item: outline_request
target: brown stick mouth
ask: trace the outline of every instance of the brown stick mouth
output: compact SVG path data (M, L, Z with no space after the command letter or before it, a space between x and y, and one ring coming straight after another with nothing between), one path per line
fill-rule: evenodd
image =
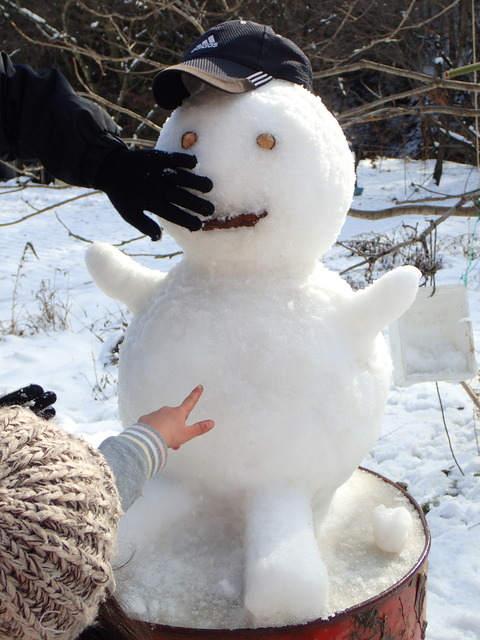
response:
M213 218L208 219L203 222L202 230L207 231L217 229L225 229L245 227L254 227L260 220L268 215L266 211L259 214L249 213L241 214L223 219Z

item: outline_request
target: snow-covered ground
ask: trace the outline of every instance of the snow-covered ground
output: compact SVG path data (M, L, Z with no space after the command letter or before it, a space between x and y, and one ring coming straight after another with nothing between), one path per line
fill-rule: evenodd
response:
M93 283L83 262L88 241L102 240L116 245L135 237L137 233L117 216L105 196L80 189L54 189L37 186L18 191L13 182L0 185L1 260L0 265L0 389L15 389L32 381L56 392L58 422L66 429L83 435L95 445L120 429L117 417L115 346L129 318L124 308L105 297ZM480 638L480 442L473 403L460 384L441 382L427 382L405 387L392 386L381 437L363 465L396 481L406 483L412 496L428 510L427 518L432 536L428 584L428 621L427 640L472 640ZM377 209L430 196L432 191L458 195L479 187L479 177L477 169L447 163L439 188L432 181L433 164L380 159L376 163L362 162L357 176L364 193L354 198L355 209ZM437 238L437 258L443 263L435 278L436 286L466 282L476 345L480 344L480 266L475 263L480 246L476 238L475 219L451 217L439 226ZM344 243L362 234L389 233L395 229L399 241L401 223L425 229L430 217L410 216L371 221L348 217L339 239ZM176 262L178 248L168 236L155 245L145 238L121 246L145 265L166 271ZM350 256L344 247L335 245L323 259L330 269L340 271L361 261L359 256ZM68 204L36 214L47 206L83 195ZM455 198L441 204L455 204ZM4 226L25 217L22 222ZM480 386L474 378L471 387Z

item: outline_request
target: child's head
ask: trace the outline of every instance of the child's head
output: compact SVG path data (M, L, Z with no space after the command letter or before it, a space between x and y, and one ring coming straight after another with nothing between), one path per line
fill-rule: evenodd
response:
M0 408L0 639L7 640L73 640L96 619L99 605L112 592L113 580L110 561L114 552L115 535L120 513L120 503L112 475L102 456L86 442L69 434L25 409L18 407Z

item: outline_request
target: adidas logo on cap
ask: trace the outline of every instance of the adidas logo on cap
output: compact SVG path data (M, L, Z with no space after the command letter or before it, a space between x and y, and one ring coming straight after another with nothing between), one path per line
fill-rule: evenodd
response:
M268 82L273 79L272 76L262 72L257 72L245 78L255 85L255 87L258 87Z
M197 45L190 53L191 54L192 54L197 51L203 49L214 48L218 46L218 44L213 35L210 35L210 36Z

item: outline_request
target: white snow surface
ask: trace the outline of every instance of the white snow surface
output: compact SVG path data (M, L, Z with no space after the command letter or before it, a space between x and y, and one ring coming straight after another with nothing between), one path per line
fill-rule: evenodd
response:
M57 392L58 423L69 431L82 434L94 445L120 430L115 383L118 370L108 357L129 317L121 305L110 301L92 282L84 264L85 240L101 240L115 244L135 236L135 232L122 221L102 194L94 194L2 229L2 259L0 267L0 288L1 354L0 387L8 391L33 381ZM427 640L442 640L453 637L459 640L478 638L480 583L480 461L474 405L459 384L438 382L448 433L459 467L453 459L444 425L435 383L429 382L402 388L392 384L380 438L362 464L394 480L406 483L413 498L429 507L427 518L432 536L428 585L428 621ZM356 208L375 209L392 205L395 200L413 200L424 195L423 188L456 195L478 187L477 169L447 163L439 188L431 180L433 164L380 159L376 163L362 162L359 168L359 184L365 191L353 200ZM474 220L451 218L439 226L437 252L443 259L443 268L437 273L436 284L458 284L469 267L467 286L475 340L478 344L480 271L473 260L468 263L464 249L474 230ZM55 190L37 186L17 192L13 182L0 187L0 224L14 221L59 201L88 192L80 189ZM125 245L124 250L145 266L166 271L178 261L178 257L159 259L147 254L174 254L179 248L166 234L162 242L155 245L145 238ZM410 216L373 222L348 217L339 238L343 242L363 233L386 232L404 223L425 228L429 217ZM322 258L328 268L337 272L359 261L337 245ZM235 599L238 587L224 578L218 585L224 596ZM41 328L46 310L55 316L56 327ZM160 505L155 519L175 517Z

